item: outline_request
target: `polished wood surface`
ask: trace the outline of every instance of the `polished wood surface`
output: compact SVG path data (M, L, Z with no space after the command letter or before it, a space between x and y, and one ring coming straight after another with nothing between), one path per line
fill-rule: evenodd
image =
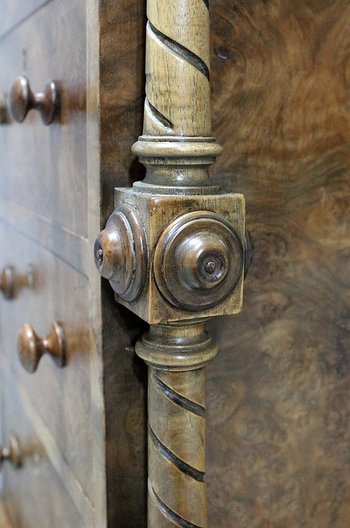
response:
M86 184L87 162L86 74L86 6L84 1L80 0L71 4L66 0L50 3L8 34L1 42L1 57L0 84L2 91L9 93L11 87L18 76L24 73L35 91L41 91L49 79L55 80L61 95L61 109L58 120L48 127L44 125L38 112L31 111L21 125L12 119L9 124L0 127L0 139L2 147L1 158L2 166L7 168L2 173L0 184L1 198L34 212L48 221L85 238L88 234L87 207L87 198L88 188Z
M248 220L255 244L255 259L246 283L244 309L239 317L209 324L220 345L221 353L208 369L208 434L209 527L344 528L350 515L348 451L349 331L349 122L348 99L349 71L349 4L344 0L307 0L264 2L211 0L211 68L214 134L225 149L212 171L212 178L227 190L242 191L246 195ZM89 215L85 206L85 191L79 192L85 165L78 159L86 149L77 129L73 131L79 120L84 129L85 73L80 79L81 63L70 70L66 88L73 86L77 99L67 95L65 131L45 127L34 113L22 124L3 127L12 140L0 139L7 158L18 164L20 174L26 166L36 169L24 130L36 130L40 156L48 149L52 162L38 159L38 179L30 174L24 183L16 174L10 193L3 194L0 212L7 220L15 218L18 229L90 279L74 282L76 288L90 284L90 299L100 300L95 270L92 274L92 241L98 232L99 186L95 172L101 170L101 225L113 210L113 186L127 186L143 177L144 170L129 150L142 131L144 84L145 2L101 0L99 8L90 0L86 3L95 16L88 18L90 56L97 48L96 19L101 21L100 75L101 89L100 161L94 156L94 148L88 148ZM145 329L143 322L115 303L110 286L102 282L103 347L107 440L108 525L127 528L146 527L146 370L132 348ZM72 526L89 527L89 518L81 519L82 504L75 473L62 460L65 443L43 423L42 411L25 384L24 412L35 418L36 434L28 434L29 442L43 441L50 460L44 472L59 492L58 509L48 504L54 522L65 508ZM22 42L1 40L0 92L6 92L22 70L21 48L29 41L28 21L21 26L26 35ZM87 94L89 146L99 145L97 121L98 74L91 68ZM63 80L63 69L41 67L40 53L34 51L26 55L33 86L40 89L51 76ZM94 310L90 372L100 373L99 302L91 302L90 310ZM58 172L62 144L74 170ZM94 445L95 471L93 480L96 484L104 456ZM23 484L7 495L19 527L21 521L14 498ZM99 490L103 477L92 491L102 519L103 495ZM102 408L98 383L91 384L94 410ZM92 429L95 438L102 434L103 425L94 411ZM47 198L50 184L58 201L39 201L39 186ZM26 145L18 157L8 153L13 145ZM69 498L56 477L61 471L69 489ZM81 19L72 3L66 10L82 25ZM14 302L22 312L22 297L30 293L26 288ZM12 304L1 299L1 319ZM27 320L27 312L17 319L16 330ZM3 265L13 264L6 249ZM79 154L69 148L73 144L82 145ZM50 368L49 358L44 358L41 367ZM8 237L1 239L1 247L8 247ZM84 371L82 355L75 360ZM50 314L40 330L45 334ZM26 253L17 264L21 272ZM79 210L72 210L78 200Z
M85 528L106 525L104 405L103 397L101 348L100 281L95 271L92 255L92 240L99 228L98 81L98 6L95 0L71 2L65 0L48 2L9 30L0 41L1 70L0 75L0 90L7 95L15 78L22 74L27 75L35 91L41 91L50 77L59 84L61 109L59 120L49 127L45 126L37 112L30 112L23 123L16 123L11 117L0 129L1 153L0 213L1 269L10 263L22 274L30 262L33 269L34 282L31 288L22 288L11 302L3 300L0 307L1 392L3 419L1 435L4 441L16 433L27 450L33 444L39 446L39 455L17 472L6 466L0 492L15 528L43 527L47 525ZM30 374L23 369L16 353L16 339L22 326L28 322L40 336L46 336L53 321L61 321L65 331L67 363L64 369L57 369L49 357L42 357L36 374ZM4 18L16 8L19 14L22 2L12 2Z
M103 280L102 285L103 347L106 417L106 451L108 518L109 526L122 526L126 528L145 527L147 520L146 504L147 490L146 486L147 464L147 370L142 361L134 353L134 345L146 326L141 320L115 302L113 292L108 282ZM145 1L122 0L117 4L109 0L101 0L100 5L101 45L100 83L105 88L100 92L101 100L101 226L105 225L114 208L114 186L128 186L134 181L142 179L144 172L143 166L137 162L130 148L142 131L144 95L144 43L146 20ZM118 76L114 65L118 63Z
M14 379L13 375L6 372L3 387L7 396L4 400L3 414L6 430L10 429L15 430L21 440L22 456L23 460L21 469L14 469L8 465L4 467L5 479L5 484L2 496L14 528L37 528L46 524L49 518L50 526L57 528L62 527L62 518L67 527L80 526L93 526L93 511L77 482L66 463L63 455L57 448L55 439L46 423L41 420L23 387Z
M348 300L349 252L348 231L349 201L347 189L349 175L348 50L349 4L344 1L299 0L295 2L253 3L211 0L212 50L211 67L214 134L225 149L212 171L213 179L227 189L246 193L248 220L255 244L254 264L247 279L243 314L209 324L219 342L222 351L208 369L208 453L209 525L226 528L230 526L308 527L344 528L349 515L347 449L349 434L346 424L348 381ZM107 421L111 524L146 526L143 476L144 460L136 451L143 448L141 437L146 434L142 396L144 377L130 350L123 349L141 332L140 323L115 305L106 287L105 298L109 325L119 325L117 351L111 342L107 356L109 366L114 364L113 356L123 357L123 372L106 373L107 404L111 412ZM109 1L105 5L103 78L109 86L109 101L119 99L103 115L107 139L103 152L105 214L111 214L111 189L142 178L143 170L127 151L141 130L143 88L140 70L143 56L144 6L124 0L117 11ZM115 58L120 62L116 85L110 66ZM112 31L117 36L118 44L111 40Z
M222 353L208 368L208 435L209 467L208 471L210 524L219 528L230 526L340 528L348 525L350 488L348 449L350 431L347 424L349 378L349 289L350 285L349 198L350 137L348 95L350 5L345 0L260 3L235 2L212 0L212 63L213 107L214 131L225 150L213 169L213 178L228 189L238 189L246 194L248 219L255 245L254 260L246 282L244 309L237 319L212 322L211 328L219 343Z

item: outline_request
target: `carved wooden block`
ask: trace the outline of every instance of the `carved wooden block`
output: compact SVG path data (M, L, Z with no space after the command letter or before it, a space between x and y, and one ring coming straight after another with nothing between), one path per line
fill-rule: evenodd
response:
M115 202L116 208L109 223L98 239L95 250L97 263L103 276L109 279L119 301L150 324L218 315L239 313L242 305L244 267L245 203L243 195L233 193L181 196L137 192L133 189L116 189Z

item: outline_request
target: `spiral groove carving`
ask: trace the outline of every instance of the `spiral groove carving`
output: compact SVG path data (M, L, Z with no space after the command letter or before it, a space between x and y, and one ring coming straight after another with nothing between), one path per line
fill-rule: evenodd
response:
M204 455L205 441L204 369L185 372L167 372L149 368L149 445L148 449L149 461L149 493L148 524L150 528L171 527L196 528L205 528L207 515L206 508L206 485L204 481L205 471Z
M209 100L210 96L209 73L209 14L207 2L203 0L192 0L191 5L186 6L186 11L178 0L153 0L148 2L147 46L146 61L146 94L144 128L144 135L195 136L210 136L211 129ZM195 111L195 119L192 118Z

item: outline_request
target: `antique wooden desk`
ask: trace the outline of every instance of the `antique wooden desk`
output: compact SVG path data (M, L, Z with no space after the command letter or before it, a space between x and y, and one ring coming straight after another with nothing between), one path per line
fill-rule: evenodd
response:
M4 460L0 475L0 528L147 528L147 369L134 347L149 326L143 320L116 301L108 280L101 280L94 263L94 242L114 208L114 187L128 187L145 176L145 169L131 148L143 131L145 87L146 2L142 0L1 0L0 5L0 269L1 274L0 324L1 442L4 458L12 457L15 438L20 442L21 468ZM210 77L213 135L224 150L211 169L211 182L228 192L244 194L247 206L246 224L254 242L254 258L245 283L243 310L239 315L210 318L206 328L219 345L219 355L206 366L207 470L208 522L204 513L198 522L162 510L157 528L181 527L244 528L348 528L350 513L349 399L350 381L350 240L349 162L350 6L348 0L210 0ZM204 30L197 16L208 8L206 0L149 1L165 15L182 12L183 19L175 19L171 32L192 13L188 31L193 42ZM10 90L18 76L28 78L33 95L30 103L37 108L24 117L22 105L17 106L17 122L9 107ZM55 115L45 107L53 89L45 82L54 80L59 99ZM151 105L154 119L169 131L177 127ZM50 358L48 352L64 354L64 369ZM161 36L152 25L151 29L164 46L172 46L169 35ZM210 78L202 63L187 55L199 70ZM203 404L192 408L185 397L188 412L202 413ZM174 46L171 52L180 56L186 46ZM52 323L63 324L64 346L59 341L61 327ZM21 96L28 88L22 81ZM153 516L148 528L156 528ZM201 483L202 471L194 476ZM162 489L167 485L158 474Z

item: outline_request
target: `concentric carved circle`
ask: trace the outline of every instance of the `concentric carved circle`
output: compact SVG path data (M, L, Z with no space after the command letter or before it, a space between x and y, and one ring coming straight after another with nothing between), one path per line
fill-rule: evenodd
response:
M106 227L100 234L95 243L94 253L96 266L101 276L109 280L114 291L123 299L127 301L133 301L139 296L143 289L146 280L147 262L147 247L144 229L135 210L124 203L114 211L107 222Z
M194 311L210 308L225 299L234 288L242 274L243 264L243 250L242 243L231 224L217 214L206 211L198 211L183 215L170 224L159 239L154 256L154 272L157 285L160 291L169 302L178 307Z

